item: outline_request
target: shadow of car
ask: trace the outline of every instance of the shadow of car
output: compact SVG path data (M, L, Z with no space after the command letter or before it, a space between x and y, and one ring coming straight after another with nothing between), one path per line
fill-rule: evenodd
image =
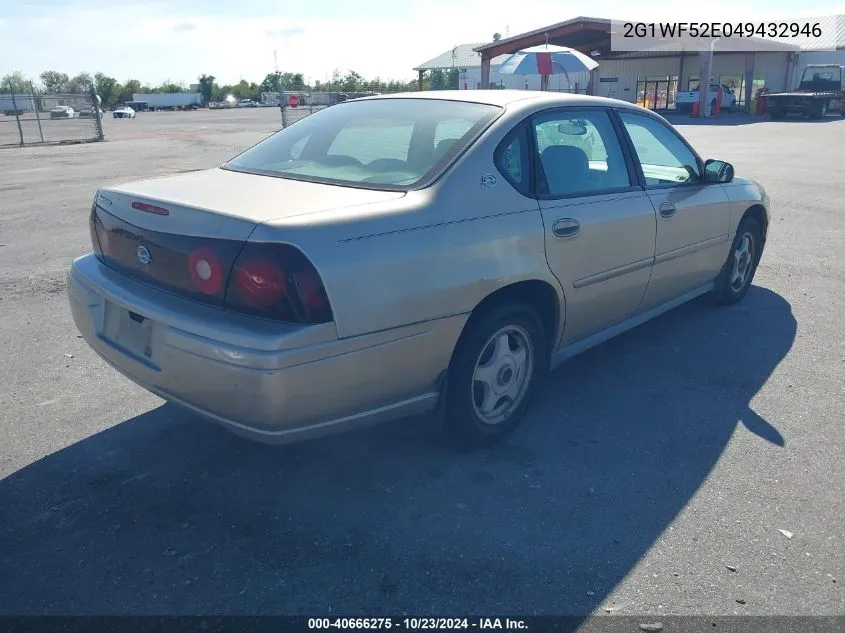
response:
M162 406L106 430L33 463L0 481L0 549L5 573L0 577L1 613L63 614L147 613L356 614L424 612L428 615L463 613L588 614L598 607L686 506L713 469L734 434L749 430L777 451L787 441L749 405L789 351L797 333L790 304L773 291L754 286L742 305L716 310L702 297L573 359L552 374L528 415L534 418L501 445L467 454L454 452L426 430L427 420L409 420L303 444L273 447L242 440L171 405Z

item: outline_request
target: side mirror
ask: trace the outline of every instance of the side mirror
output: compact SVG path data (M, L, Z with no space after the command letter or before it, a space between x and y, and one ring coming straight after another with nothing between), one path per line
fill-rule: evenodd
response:
M728 183L732 181L734 177L734 168L730 163L718 160L709 159L705 163L705 182L712 183Z

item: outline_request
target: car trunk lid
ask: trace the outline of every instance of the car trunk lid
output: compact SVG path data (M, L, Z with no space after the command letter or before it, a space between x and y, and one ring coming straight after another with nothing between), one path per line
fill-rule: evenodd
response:
M220 169L184 173L174 176L101 189L97 194L91 215L92 242L100 257L107 265L133 278L171 292L214 305L223 305L228 278L236 259L253 230L261 222L339 208L373 203L402 197L403 193L350 188L248 174Z

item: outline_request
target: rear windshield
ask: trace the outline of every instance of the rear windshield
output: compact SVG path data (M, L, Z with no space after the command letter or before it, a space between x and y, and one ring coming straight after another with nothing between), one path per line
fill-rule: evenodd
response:
M444 100L403 98L353 101L329 107L304 118L261 142L225 164L224 168L267 175L372 188L395 189L408 189L436 175L449 160L466 147L503 110L497 106Z

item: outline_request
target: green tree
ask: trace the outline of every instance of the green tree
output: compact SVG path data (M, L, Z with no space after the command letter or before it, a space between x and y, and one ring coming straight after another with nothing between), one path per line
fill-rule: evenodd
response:
M50 94L60 94L68 92L68 86L70 79L67 74L56 71L45 71L40 74L41 85L44 92Z
M282 89L282 73L277 71L276 72L268 73L263 80L260 85L261 92L280 92Z
M354 71L349 71L345 77L341 80L340 90L344 92L358 92L362 91L364 80L361 75Z
M444 72L441 70L438 69L430 71L431 79L431 90L443 90L447 87L446 83L447 79Z
M202 74L198 79L200 87L200 92L202 93L204 102L207 104L208 102L213 100L216 84L214 83L215 77L211 75Z
M258 99L261 91L259 85L253 82L251 83L242 79L240 82L231 88L231 92L237 99Z
M94 77L97 94L102 98L102 106L108 108L112 108L116 106L123 89L116 79L101 73L96 73Z
M453 90L459 89L459 70L456 68L452 68L447 71L446 75L446 84L448 89Z
M159 85L155 90L156 92L167 93L173 93L184 92L186 89L183 83L175 82L170 80L166 80Z
M29 93L31 89L31 82L19 71L14 71L4 76L0 82L0 89L4 92L10 91L17 93Z
M93 80L89 73L80 73L69 80L67 88L68 93L75 94L87 94L93 85Z
M302 90L306 88L303 73L280 72L278 71L266 75L264 79L259 86L259 92L280 92L286 90Z
M129 79L124 85L119 97L119 102L133 101L133 94L144 92L140 81L133 79Z

